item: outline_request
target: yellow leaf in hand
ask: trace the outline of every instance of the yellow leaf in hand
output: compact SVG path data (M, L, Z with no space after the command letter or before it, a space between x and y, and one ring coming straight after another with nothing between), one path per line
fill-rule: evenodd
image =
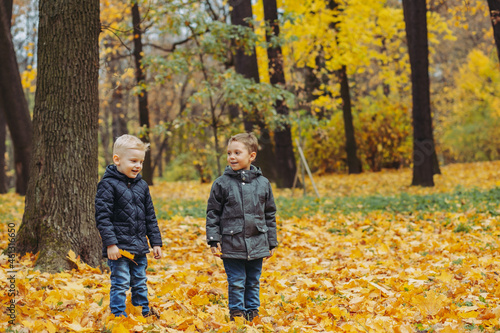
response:
M130 252L127 251L122 249L119 249L120 254L125 257L132 260L134 259L135 255L130 253Z
M130 253L130 252L127 251L122 249L119 249L120 254L124 257L128 258L129 259L137 265L138 264L134 261L135 255Z

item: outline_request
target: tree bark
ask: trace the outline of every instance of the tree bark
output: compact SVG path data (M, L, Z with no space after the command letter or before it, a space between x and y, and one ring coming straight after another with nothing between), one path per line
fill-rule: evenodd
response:
M353 122L351 100L348 79L345 65L343 65L341 69L336 72L340 81L342 105L344 124L344 128L346 143L346 147L348 170L348 174L358 174L362 172L362 167L361 162L357 156L357 147L355 137L355 132Z
M1 93L0 96L0 194L7 193L8 189L7 186L6 163L5 159L6 149L6 137L7 139L6 130L6 125L4 116L3 103Z
M494 38L497 50L497 55L500 62L500 1L498 0L487 0L490 12L490 16L494 35Z
M137 1L138 0L132 0L132 12L134 49L133 53L135 62L136 69L135 76L137 85L141 85L145 84L146 80L145 74L142 68L143 49L140 10ZM139 117L140 125L143 130L141 136L141 140L144 142L150 143L150 124L149 120L148 97L147 91L144 88L138 96ZM149 185L153 185L153 179L151 158L152 154L151 149L148 154L146 154L143 164L142 174L143 178Z
M66 257L70 250L91 266L98 266L101 258L101 241L95 224L94 204L98 174L98 115L99 111L98 90L99 57L98 40L100 29L98 0L39 0L38 78L33 119L34 131L34 147L24 215L18 234L17 250L20 254L40 252L35 266L42 271L54 272L73 267Z
M413 176L412 185L429 186L434 186L433 176L436 170L437 164L437 159L435 149L432 126L432 121L430 105L430 83L428 71L429 63L428 57L429 53L428 48L427 21L426 15L427 11L425 0L404 0L403 5L404 17L406 25L406 31L411 69L412 93L413 108L412 112L414 133L413 134Z
M21 82L17 60L10 30L11 24L12 4L12 0L0 0L0 92L3 102L3 111L5 120L10 130L10 133L14 148L14 155L16 178L16 192L22 195L26 194L29 176L29 167L31 158L32 146L32 124L28 106L24 93Z
M274 138L276 161L280 171L276 173L276 183L279 188L292 188L296 172L296 163L294 154L290 123L288 121L281 124L282 128L277 128L274 133ZM267 50L269 65L270 82L274 85L280 85L284 88L286 84L284 72L282 51L280 45L272 45ZM264 2L264 13L265 21L271 26L271 32L266 33L266 39L269 44L273 38L279 36L280 31L279 27L277 5L276 0L268 0ZM276 100L275 107L278 114L288 118L289 114L289 110L282 100Z
M277 164L273 149L273 145L270 133L263 118L256 113L254 114L243 114L245 132L252 132L256 128L260 129L259 142L259 150L256 162L261 168L265 176L272 181L276 180L277 173L275 168ZM256 83L260 83L257 58L255 50L249 55L245 53L243 48L238 48L234 60L236 72L249 79L253 79ZM230 15L232 24L246 27L253 28L247 20L253 18L252 5L250 0L230 0L230 4L232 8ZM231 111L233 117L240 112L232 106Z

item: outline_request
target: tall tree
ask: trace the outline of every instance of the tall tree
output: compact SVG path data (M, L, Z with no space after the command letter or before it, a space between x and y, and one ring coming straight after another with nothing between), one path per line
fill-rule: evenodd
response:
M100 31L99 0L39 0L38 75L33 119L34 131L34 148L24 214L17 238L17 249L20 254L40 252L35 266L42 270L51 272L70 268L71 264L66 258L70 250L94 267L100 263L101 245L99 234L95 225L94 202L98 177L98 83L99 61L98 39Z
M497 50L497 55L500 62L500 0L487 0L490 12L490 16L494 35L494 38Z
M143 50L142 35L140 10L139 9L138 0L132 0L132 12L133 34L134 47L133 54L136 68L135 75L137 85L145 85L146 77L142 67ZM148 96L146 89L142 89L138 97L139 116L140 124L144 132L140 134L142 141L150 143L149 133L150 125L149 119ZM151 150L146 156L143 164L143 168L142 172L143 178L149 185L153 185L153 179L151 157L152 155Z
M345 138L348 170L349 174L358 174L362 172L362 165L357 155L357 147L355 137L355 132L353 122L351 101L349 83L347 73L347 67L344 63L340 69L336 70L336 75L340 83L340 95L342 102L342 106L344 125L344 130ZM327 7L332 10L337 9L339 5L337 1L330 0ZM336 42L338 45L338 34L340 29L337 22L329 26L336 31Z
M349 174L358 174L362 172L362 167L361 162L357 155L357 146L355 138L355 131L353 123L352 110L350 92L346 66L342 65L341 69L336 71L340 84L340 94L342 101L342 107L344 123L344 129L346 144L347 162Z
M16 178L16 192L22 195L26 194L29 176L29 167L31 158L32 146L32 124L28 106L22 87L17 60L10 30L11 25L12 7L12 0L0 0L0 93L2 96L0 99L3 103L3 107L0 105L0 112L3 112L5 120L10 130L10 133L14 148L14 155Z
M296 164L294 155L291 131L290 123L286 121L281 124L281 127L276 129L274 133L274 138L276 159L279 169L276 175L276 182L279 188L292 188L296 171ZM273 43L273 39L279 36L280 31L278 17L277 5L276 0L268 0L264 2L264 16L266 23L270 27L266 34L266 40L270 45L267 50L269 64L270 84L285 86L286 83L283 66L283 57L281 48L279 44ZM282 99L276 101L275 106L277 113L288 120L289 110L286 104L285 105Z
M8 189L7 186L6 163L5 157L6 149L6 137L7 139L6 131L7 127L5 122L3 106L2 97L0 93L0 194L7 193Z
M260 148L256 163L261 167L265 175L271 180L276 180L276 166L273 145L269 130L261 116L257 114L246 114L243 116L245 129L248 133L256 128L260 130L259 143ZM257 58L255 48L251 54L246 53L244 47L239 47L236 51L234 62L236 72L249 79L253 79L256 83L260 83ZM253 29L251 22L253 18L252 5L251 0L230 0L231 11L230 15L232 24ZM233 108L233 116L234 114L234 106Z
M6 151L7 127L4 114L5 114L4 106L1 91L0 94L0 194L7 193L8 189L7 186L6 163L5 159ZM0 12L4 11L7 19L9 30L10 32L11 25L13 0L0 0ZM3 24L3 18L0 17L0 24L4 25Z
M437 160L433 135L432 120L430 102L429 59L427 24L427 9L425 0L403 0L403 8L411 69L412 95L413 106L412 110L413 126L413 176L412 185L429 186L434 186L433 176L436 172Z

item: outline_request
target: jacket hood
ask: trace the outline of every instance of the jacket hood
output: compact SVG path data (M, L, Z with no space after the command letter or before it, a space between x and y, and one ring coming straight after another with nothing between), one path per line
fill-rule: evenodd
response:
M250 170L240 170L234 171L230 166L226 166L224 173L224 175L226 175L237 179L246 182L250 182L258 177L262 176L262 172L260 168L253 165L251 165Z
M118 179L128 183L129 182L134 183L138 181L142 178L141 174L138 174L136 178L130 178L128 177L124 174L118 171L116 165L112 164L106 167L106 170L104 176L103 174L103 179L109 177Z

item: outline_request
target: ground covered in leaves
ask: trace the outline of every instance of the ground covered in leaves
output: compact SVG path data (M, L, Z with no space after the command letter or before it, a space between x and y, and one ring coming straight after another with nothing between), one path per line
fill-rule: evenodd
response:
M16 325L9 328L5 310L0 315L0 330L11 332L230 332L500 332L500 162L444 166L441 175L435 177L436 188L410 188L411 170L388 171L351 176L339 175L316 178L321 198L303 197L302 190L276 190L280 246L275 256L264 263L261 291L261 317L252 324L228 321L226 282L222 262L211 255L205 243L204 208L211 186L194 183L159 183L151 189L166 247L162 260L149 259L148 277L151 303L161 312L161 319L143 318L138 308L128 306L129 318L114 318L109 311L109 275L82 263L70 253L68 258L78 263L78 269L54 274L42 273L34 269L35 254L16 259ZM0 196L0 248L7 248L7 227L10 222L19 226L22 216L23 198L10 194ZM0 298L5 309L9 303L8 257L0 255ZM314 193L308 182L308 195Z

